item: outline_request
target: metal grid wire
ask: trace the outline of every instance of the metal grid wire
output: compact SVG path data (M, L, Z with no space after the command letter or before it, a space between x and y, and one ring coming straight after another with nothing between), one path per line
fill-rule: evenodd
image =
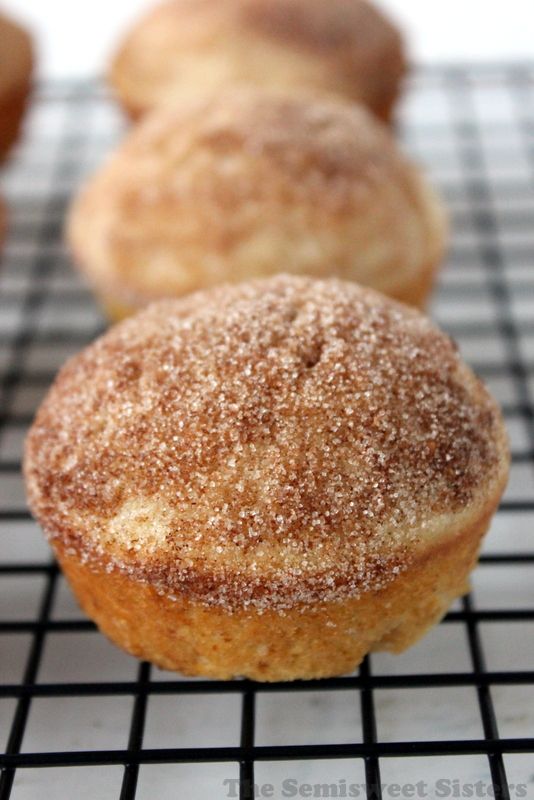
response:
M0 722L1 768L0 799L80 796L93 798L192 797L253 797L252 779L260 783L285 775L363 782L362 798L389 797L388 781L414 782L430 774L464 778L485 776L496 797L513 799L522 780L534 798L534 550L534 250L534 65L435 67L419 71L412 80L400 127L406 146L427 167L449 203L454 241L433 307L434 317L457 339L465 355L503 405L512 440L512 481L499 511L474 580L474 593L456 604L437 629L404 656L372 655L355 675L315 682L262 685L244 680L228 682L187 679L140 664L107 644L75 607L25 506L20 475L20 453L24 433L59 364L102 331L104 323L90 296L71 269L61 243L63 218L73 191L121 135L121 124L109 100L98 86L62 84L42 87L36 95L26 136L1 181L11 209L11 224L0 273ZM454 723L470 702L476 706L474 720ZM242 778L237 794L221 778ZM150 722L153 707L161 716ZM418 724L427 713L427 728Z

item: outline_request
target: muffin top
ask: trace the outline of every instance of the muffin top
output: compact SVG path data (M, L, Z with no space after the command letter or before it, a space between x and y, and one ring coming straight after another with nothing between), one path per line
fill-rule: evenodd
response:
M420 550L455 534L459 524L477 515L506 479L508 454L500 413L483 386L461 360L453 343L421 314L351 283L279 276L274 279L221 288L179 300L161 302L118 325L65 365L42 405L27 440L25 467L30 506L50 537L66 552L150 582L161 591L224 607L286 608L302 603L338 599L381 587L409 565Z
M402 155L388 130L359 105L257 90L233 90L199 97L153 113L137 126L89 183L72 206L67 233L76 260L95 286L134 306L228 281L235 282L277 274L282 264L286 272L316 276L349 278L395 296L420 279L422 271L436 262L443 249L445 225L441 203L413 164Z
M406 67L402 41L399 32L374 6L363 0L203 0L173 0L156 5L134 26L114 58L110 73L111 82L130 112L136 115L164 102L175 101L179 95L203 88L212 89L231 84L249 84L279 89L314 89L359 100L370 106L379 116L388 117Z
M3 95L22 88L27 84L33 63L32 44L30 36L22 27L6 16L0 13L0 101L4 99Z

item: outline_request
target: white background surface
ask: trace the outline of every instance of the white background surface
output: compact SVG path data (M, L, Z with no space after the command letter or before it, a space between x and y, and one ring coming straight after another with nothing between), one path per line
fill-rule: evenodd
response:
M410 42L410 51L414 60L427 62L449 60L493 60L534 58L534 2L530 0L439 0L379 0L381 6L393 15L406 32ZM154 4L154 0L96 0L83 3L70 0L7 0L1 5L31 26L39 41L41 77L89 77L101 73L119 36L144 9Z

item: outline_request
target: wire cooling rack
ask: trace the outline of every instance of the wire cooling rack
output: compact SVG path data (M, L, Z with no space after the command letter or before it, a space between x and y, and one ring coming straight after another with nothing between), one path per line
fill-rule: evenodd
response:
M503 404L514 454L511 482L488 537L472 590L421 643L401 656L372 655L353 676L315 682L268 685L187 679L140 664L108 643L77 608L25 506L19 469L23 435L59 364L99 333L104 323L91 298L70 267L61 243L63 217L73 191L121 135L121 124L112 105L99 86L66 84L41 87L34 101L26 136L1 180L11 209L11 223L0 272L0 727L1 800L112 798L245 798L260 797L491 797L534 797L534 275L534 65L486 66L471 68L434 67L415 74L402 112L401 131L408 150L426 165L449 204L454 239L432 311L435 317L458 341L464 354Z

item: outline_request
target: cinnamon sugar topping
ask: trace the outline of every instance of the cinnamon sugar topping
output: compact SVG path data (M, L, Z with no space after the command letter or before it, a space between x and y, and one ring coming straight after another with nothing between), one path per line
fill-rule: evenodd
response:
M252 606L261 611L357 595L382 587L409 564L413 554L433 532L437 517L462 513L502 474L503 431L498 411L482 386L461 361L452 342L421 315L350 283L283 277L197 294L183 300L161 302L114 328L64 367L38 413L27 443L26 472L31 506L54 542L79 553L82 558L150 582L160 591L231 609Z

